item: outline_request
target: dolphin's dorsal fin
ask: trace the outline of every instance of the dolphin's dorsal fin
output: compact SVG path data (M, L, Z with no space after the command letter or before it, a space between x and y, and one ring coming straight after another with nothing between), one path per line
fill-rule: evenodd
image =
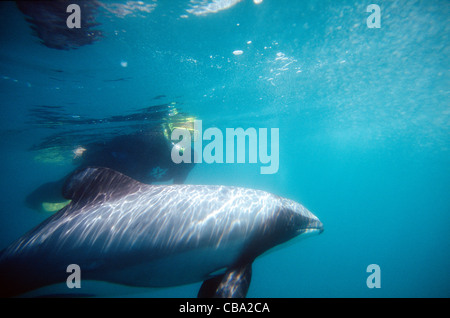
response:
M73 172L66 180L63 186L63 196L75 202L81 201L87 201L91 202L99 200L104 200L122 196L135 191L143 184L123 174L109 168L97 167L87 167Z

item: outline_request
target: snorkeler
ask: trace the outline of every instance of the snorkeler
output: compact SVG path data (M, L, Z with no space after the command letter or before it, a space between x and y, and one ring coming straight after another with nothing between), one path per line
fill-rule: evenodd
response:
M150 184L158 182L172 182L176 184L183 184L195 163L181 163L177 164L172 161L171 152L174 145L170 138L172 130L176 128L185 128L193 132L193 118L189 118L182 122L165 122L159 131L139 132L131 134L118 136L104 142L97 142L79 147L74 150L74 161L78 169L90 166L111 168L143 183ZM69 203L62 195L62 188L67 176L59 180L43 184L26 197L25 203L30 208L43 212L56 212Z

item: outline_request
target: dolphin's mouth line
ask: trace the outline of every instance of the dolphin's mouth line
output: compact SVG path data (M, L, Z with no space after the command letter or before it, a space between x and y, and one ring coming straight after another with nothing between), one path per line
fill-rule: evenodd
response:
M299 232L299 235L311 233L313 233L320 232L317 234L321 234L324 230L323 224L319 222L319 224L311 226L309 226L305 228L299 229L298 234Z
M324 231L323 227L320 227L316 228L310 228L301 230L301 234L303 234L319 232L319 234L323 232Z

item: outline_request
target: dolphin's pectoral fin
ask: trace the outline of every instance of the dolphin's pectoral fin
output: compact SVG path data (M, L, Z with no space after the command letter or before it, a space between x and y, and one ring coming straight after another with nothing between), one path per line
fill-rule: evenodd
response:
M242 266L230 268L226 273L204 281L200 289L197 298L245 298L250 285L252 270L252 263L248 263Z
M226 274L221 274L223 275L216 276L210 279L204 281L198 293L197 297L200 298L211 298L215 297L219 284L221 283L225 275Z

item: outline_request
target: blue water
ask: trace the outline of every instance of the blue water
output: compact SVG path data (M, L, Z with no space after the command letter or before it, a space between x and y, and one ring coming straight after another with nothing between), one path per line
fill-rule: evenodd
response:
M42 183L58 179L73 169L70 152L51 153L44 160L37 146L51 136L77 136L93 128L97 137L111 133L111 125L99 123L83 126L68 122L69 118L105 118L129 114L153 105L176 103L178 109L202 119L204 127L279 128L280 167L276 174L260 175L260 164L196 164L185 183L236 185L265 190L300 202L320 218L325 227L325 232L255 260L248 297L450 297L450 136L449 132L450 6L449 1L375 1L381 7L381 28L368 28L366 6L372 2L354 1L319 1L265 0L259 4L244 0L220 11L197 15L190 11L195 5L187 1L146 1L146 10L130 9L126 16L102 10L97 17L105 37L94 43L72 50L57 50L42 45L32 33L23 15L12 2L0 2L0 138L2 175L0 179L0 250L48 217L24 206L24 197ZM140 295L151 297L196 297L199 284L156 290L142 290ZM61 122L44 125L37 120L35 110L41 110L52 105ZM368 264L379 264L381 271L381 288L367 288ZM73 149L79 141L70 137L57 144L62 149ZM205 5L208 1L190 1Z

